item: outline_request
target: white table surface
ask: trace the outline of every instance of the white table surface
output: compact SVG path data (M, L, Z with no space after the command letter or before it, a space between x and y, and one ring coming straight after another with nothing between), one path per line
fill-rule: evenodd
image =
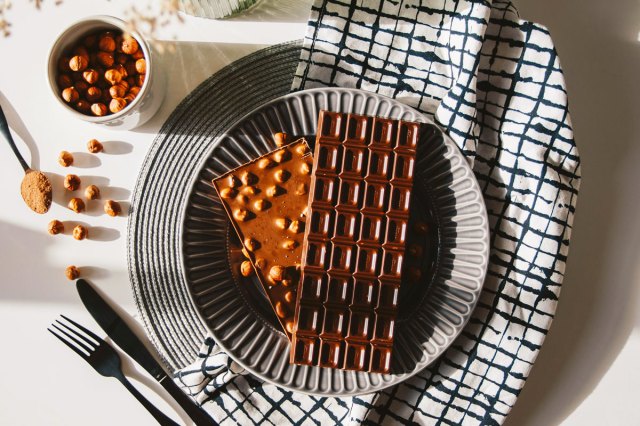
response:
M232 61L265 46L303 37L310 2L263 0L254 10L234 20L216 21L185 17L183 24L176 21L156 32L157 42L167 48L161 61L169 78L167 97L158 114L140 130L115 132L77 121L58 107L48 89L45 70L48 49L58 33L75 20L98 13L125 17L131 3L124 0L66 0L59 6L48 0L38 12L31 1L17 0L5 15L13 24L10 38L0 38L0 100L15 138L30 163L52 176L58 194L48 215L34 215L23 203L18 188L23 173L8 146L0 142L0 240L0 321L2 378L0 388L0 425L156 424L150 416L115 380L103 378L45 331L48 324L62 312L95 330L100 331L78 300L73 284L64 277L64 268L71 263L81 267L82 273L131 315L136 313L128 278L126 258L126 217L111 218L101 213L101 203L91 203L87 214L77 215L66 209L61 180L66 173L79 174L85 185L94 183L101 187L104 197L120 200L126 208L140 165L157 131L176 105L203 80ZM507 424L512 425L558 425L640 424L638 411L640 372L640 319L638 315L640 296L640 223L636 215L640 205L640 143L640 86L636 80L640 66L640 4L635 0L617 0L615 7L599 0L518 0L522 16L546 24L552 31L567 77L573 120L583 161L583 181L568 268L557 317L528 382ZM182 424L186 418L148 388L160 390L149 378L128 363L127 371L141 390ZM68 232L77 221L90 225L90 240L75 241ZM77 151L75 167L64 169L55 161L60 150ZM94 156L85 153L85 143L93 137L105 142L107 152ZM48 236L46 223L55 218L65 222L67 235ZM146 1L135 3L143 11Z

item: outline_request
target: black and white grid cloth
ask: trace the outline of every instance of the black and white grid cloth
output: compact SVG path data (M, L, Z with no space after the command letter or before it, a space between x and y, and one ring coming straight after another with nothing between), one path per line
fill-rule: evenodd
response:
M567 259L571 229L580 180L580 162L573 137L564 78L549 32L542 26L521 20L511 2L494 0L353 0L317 0L313 8L292 90L326 86L354 87L393 97L435 118L456 142L472 166L485 197L491 227L491 254L488 274L479 303L463 333L435 363L411 379L382 392L354 398L316 398L283 390L247 374L208 338L195 362L175 376L221 424L355 424L406 423L429 424L501 424L514 404L536 358L554 316Z

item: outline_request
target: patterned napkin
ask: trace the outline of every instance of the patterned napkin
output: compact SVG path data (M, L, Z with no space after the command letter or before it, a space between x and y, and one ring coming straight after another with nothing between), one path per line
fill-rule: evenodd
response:
M523 386L552 321L563 277L580 178L580 163L572 131L563 76L548 30L539 25L521 20L511 2L494 0L434 0L362 1L318 0L313 7L293 90L326 86L354 87L393 97L430 115L451 135L470 162L484 194L492 230L490 266L482 295L470 321L458 339L434 364L407 381L382 392L351 398L316 398L284 390L248 375L208 338L195 362L177 374L176 379L204 405L219 423L262 424L343 423L502 424Z

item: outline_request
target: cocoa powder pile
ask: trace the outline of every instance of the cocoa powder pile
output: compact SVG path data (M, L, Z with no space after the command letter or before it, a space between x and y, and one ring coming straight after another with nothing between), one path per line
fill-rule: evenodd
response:
M49 210L52 200L52 187L48 179L42 172L30 170L25 175L21 187L21 195L26 204L35 212L41 214L45 213Z

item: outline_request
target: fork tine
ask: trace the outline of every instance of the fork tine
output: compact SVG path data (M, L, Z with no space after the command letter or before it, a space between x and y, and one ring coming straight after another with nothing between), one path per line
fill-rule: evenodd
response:
M46 329L62 342L79 355L84 359L88 358L88 355L83 352L75 346L62 337L60 335L49 328Z
M94 333L83 326L74 321L62 314L61 313L61 317L68 321L84 332L95 340L98 344L104 340Z
M90 354L91 353L95 350L95 347L90 347L63 329L59 327L56 323L57 323L65 327L65 328L69 328L66 325L56 320L56 321L57 322L52 324L52 328L53 327L61 333L65 335L68 339L70 339L83 349Z

